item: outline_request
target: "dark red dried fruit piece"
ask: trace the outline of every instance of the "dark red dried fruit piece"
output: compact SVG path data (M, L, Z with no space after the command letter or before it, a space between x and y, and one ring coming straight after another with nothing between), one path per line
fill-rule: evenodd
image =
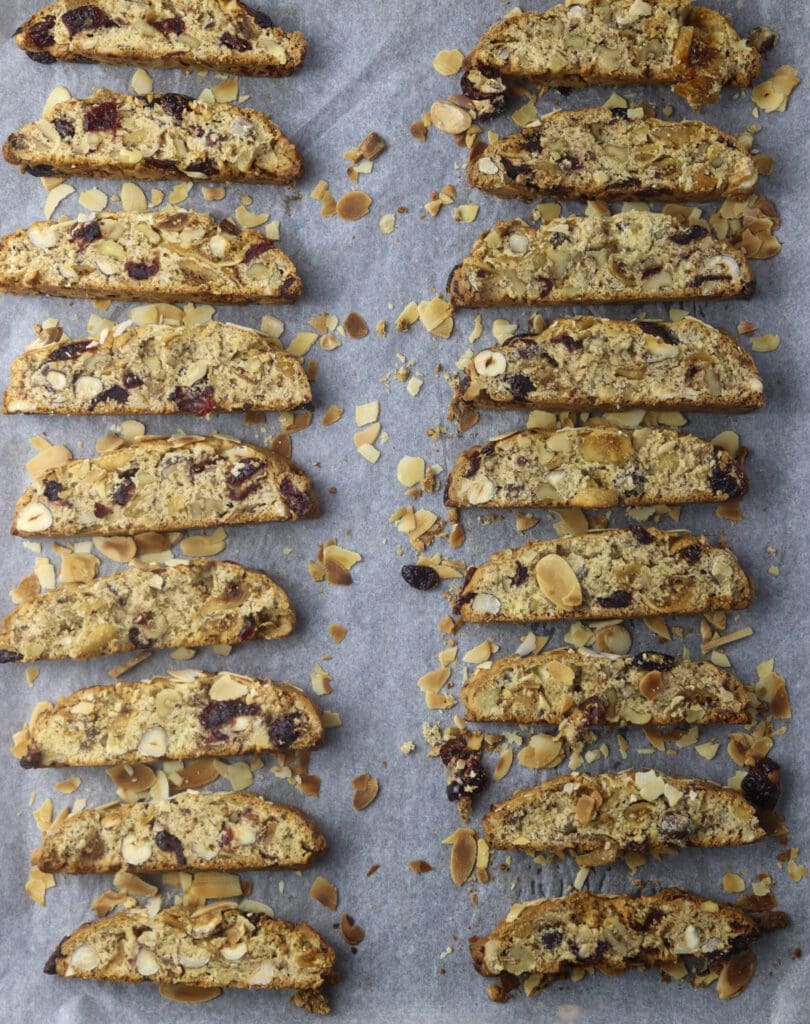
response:
M150 278L157 274L160 268L160 262L157 257L152 264L144 263L145 262L127 261L125 264L125 268L130 278L137 280L145 280Z
M647 651L638 653L632 660L632 666L639 669L662 671L670 671L674 666L677 660L672 656L665 653L651 651Z
M698 544L692 544L681 549L677 552L678 556L683 558L691 565L697 564L702 554L702 547Z
M115 504L121 506L125 505L130 501L136 490L136 486L132 478L135 475L136 469L131 469L124 472L121 480L115 488L112 495L112 499Z
M20 766L25 769L35 769L41 767L42 761L42 755L40 751L32 748L29 748L25 755L23 755L19 760Z
M93 242L101 238L101 231L98 223L95 219L78 225L70 232L69 236L77 245L80 250L84 249Z
M266 468L266 464L263 460L254 458L246 458L237 463L230 471L227 478L227 491L230 498L235 501L241 501L257 490L261 485L261 479L253 479Z
M401 569L401 574L406 583L410 586L420 591L427 591L433 589L440 584L440 578L438 572L430 566L422 565L404 565Z
M161 170L176 171L178 168L178 163L171 159L167 159L151 157L147 157L144 162L148 166L154 169Z
M53 34L53 30L56 20L55 15L48 15L36 21L27 28L25 36L25 40L37 48L45 49L52 45L55 41ZM46 55L28 54L35 59Z
M461 736L445 741L440 747L439 752L439 756L442 762L446 766L450 766L453 761L463 757L467 750L466 742Z
M186 95L174 93L166 93L157 96L154 102L160 105L166 113L178 121L182 121L184 115L192 106L192 99Z
M148 649L152 646L149 640L142 637L138 628L133 626L128 632L128 639L133 648L138 649Z
M630 532L639 544L646 545L652 543L654 538L650 532L637 524L630 524L628 528Z
M632 602L632 594L625 590L617 590L610 595L601 598L597 598L597 603L603 607L617 609L627 608Z
M0 664L16 662L22 660L22 655L18 652L6 650L0 650Z
M689 817L685 814L672 811L661 814L658 823L658 830L661 837L668 843L679 845L685 845L689 838L691 830L691 823Z
M32 164L25 167L25 172L30 175L36 177L49 177L55 175L55 170L52 165L44 164Z
M104 518L109 515L111 511L109 507L100 502L96 502L94 505L94 515L98 518Z
M523 374L515 374L505 378L505 382L511 393L514 398L519 401L525 401L534 388L534 384L530 378Z
M91 132L102 131L117 131L120 127L120 121L118 104L114 100L93 105L86 110L83 120L84 129Z
M49 357L49 360L56 361L72 360L76 358L85 351L97 348L99 343L93 339L71 342L63 345L54 350Z
M748 489L746 480L738 466L734 463L722 465L720 460L726 461L726 454L722 449L717 449L718 463L713 467L710 477L710 485L713 492L721 494L730 500L736 499L745 495Z
M232 722L239 717L259 715L260 711L256 705L250 705L239 699L221 701L212 701L200 712L199 719L204 728L209 731L214 739L221 741L228 739L220 730L224 726Z
M258 629L258 622L255 616L252 614L245 616L242 627L239 633L239 640L244 642L252 639L257 635Z
M182 842L178 837L164 830L161 830L155 834L155 843L159 849L165 852L175 854L178 865L183 866L187 863L184 853Z
M266 252L275 248L274 244L272 240L266 239L254 244L247 249L244 258L244 262L248 263L262 255Z
M90 31L101 27L109 23L103 11L95 5L86 4L67 11L62 15L62 21L71 37L82 31Z
M56 58L48 52L38 52L26 51L26 56L34 62L46 65L56 63Z
M66 139L74 138L75 133L75 128L72 122L65 118L58 117L54 119L52 123L61 138Z
M245 11L247 13L252 16L257 23L262 28L273 28L274 24L268 15L246 4L242 3L241 5Z
M638 321L637 326L645 333L659 338L669 344L676 345L680 344L679 340L669 327L660 322L654 321Z
M179 35L185 31L185 23L183 19L179 17L169 17L162 19L157 19L150 22L150 24L165 36L172 34Z
M552 291L554 286L553 282L550 278L540 275L536 279L536 283L538 291L538 297L541 299L547 297Z
M220 42L229 49L238 52L245 52L253 49L251 41L245 38L226 31L220 38Z
M781 768L777 763L769 758L765 757L749 768L741 783L741 790L746 799L755 807L765 810L773 810L778 802L780 794Z
M128 392L125 388L119 385L113 385L109 388L104 390L92 399L89 407L92 411L99 405L109 402L116 404L123 404L127 402L129 397Z
M445 766L449 769L450 775L446 789L447 799L454 803L464 797L472 797L483 789L489 779L481 760L481 752L469 749L463 737L458 737L445 742L440 748L439 756Z
M516 563L515 573L510 579L511 586L519 586L525 583L528 579L529 574L528 569L523 563Z
M310 496L304 491L299 490L293 483L290 478L285 476L282 480L280 486L280 492L282 497L293 515L297 518L304 518L312 511L312 504Z
M169 400L174 403L181 412L190 413L199 416L205 416L209 414L215 409L214 389L211 385L200 388L177 386L169 396Z
M214 177L219 171L219 166L215 161L209 158L205 158L191 163L184 169L188 172L202 174L208 177Z
M561 943L563 939L563 934L560 930L554 929L546 929L540 933L540 939L545 949L551 950L557 948Z
M679 245L686 245L706 238L709 234L709 230L701 225L694 225L677 232L670 236L670 240Z
M123 385L128 390L134 389L143 385L143 380L136 374L128 370L124 372L123 381Z
M287 748L297 739L300 734L299 724L301 716L296 712L290 712L281 715L268 724L268 735L271 742L277 748Z
M583 342L579 339L575 339L567 333L562 333L555 336L552 341L557 344L561 344L567 351L572 352L581 350L583 347Z

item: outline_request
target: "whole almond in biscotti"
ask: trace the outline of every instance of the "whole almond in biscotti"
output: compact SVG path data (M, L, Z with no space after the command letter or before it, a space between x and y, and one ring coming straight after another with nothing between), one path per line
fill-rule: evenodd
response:
M266 448L218 435L199 436L182 434L168 439L147 437L91 459L75 459L50 470L30 484L15 508L12 532L19 535L66 536L116 536L237 524L314 518L320 515L317 498L307 474L290 460Z
M233 222L169 206L157 212L129 213L99 213L89 220L41 221L0 239L0 292L91 298L106 298L177 302L183 301L235 304L257 303L273 304L294 302L301 294L301 281L292 262L267 236L252 230L240 231Z
M777 38L769 29L757 29L746 39L740 39L729 19L715 11L691 6L691 0L581 0L553 6L544 11L515 11L486 31L468 57L461 89L482 118L493 116L502 108L508 86L516 79L561 87L658 84L669 85L696 109L719 100L722 87L744 88L753 84L761 70L760 53L772 48Z
M484 817L485 839L491 848L572 855L582 867L609 864L626 852L657 853L667 848L739 846L757 842L765 837L755 809L740 792L703 779L675 777L651 771L628 771L617 773L559 775L532 788L520 791L494 806Z
M151 649L239 643L253 639L280 639L294 630L296 616L284 591L264 573L246 569L234 562L201 559L162 566L140 565L90 582L65 585L22 603L0 623L0 662L27 662L42 659L81 659L108 654Z
M205 757L227 757L257 753L312 750L322 745L324 732L318 707L297 686L225 672L213 673L185 670L141 681L86 687L59 698L55 704L40 702L34 709L30 721L14 738L13 752L23 768L72 767L146 763L158 758L172 761Z
M614 216L560 218L535 228L521 220L501 221L477 239L469 256L451 272L447 287L452 303L458 307L484 307L506 305L548 306L559 305L745 297L752 295L755 282L744 252L716 238L708 228L698 224L686 226L670 215L631 210Z
M238 0L175 0L170 4L155 4L154 0L97 0L93 3L78 3L74 0L57 0L34 15L15 33L15 42L34 62L48 64L57 60L147 66L210 69L230 74L275 77L287 76L301 66L306 53L306 40L300 32L287 32L275 26L268 13Z
M665 199L702 202L720 198L748 196L755 190L758 174L752 157L732 136L700 121L673 122L656 119L646 107L616 107L551 112L522 130L475 149L468 166L469 185L502 197L532 199L545 194L568 199L593 199L605 201L624 199Z
M253 792L205 793L187 791L165 800L154 800L85 809L55 822L43 835L39 849L32 854L31 863L44 871L83 874L135 869L140 873L173 871L181 868L191 871L235 871L272 868L302 869L327 848L325 839L313 821L291 806L269 802Z
M6 160L35 176L70 176L158 180L179 179L290 185L304 173L300 152L263 112L223 102L206 103L189 96L173 93L133 96L97 88L88 99L71 98L50 108L46 115L10 134L2 150Z
M319 990L331 974L335 959L334 951L309 925L284 922L262 911L240 910L235 902L222 901L193 910L178 906L151 913L146 907L129 910L83 925L61 941L43 969L48 975L120 982L182 983L198 988L243 988Z
M99 338L49 340L48 332L40 331L37 342L12 362L10 384L4 396L5 413L95 414L168 414L191 413L202 417L216 411L278 411L299 409L312 403L312 391L301 361L278 347L278 343L259 332L233 324L213 321L201 326L136 326L129 321L103 332Z
M611 320L589 316L556 319L539 334L518 337L463 358L455 385L454 405L465 403L483 407L601 412L637 409L747 412L764 405L764 385L749 354L734 338L690 316L676 322Z
M722 502L741 497L747 492L747 480L742 466L745 450L741 448L737 455L694 436L669 429L642 427L630 431L606 426L555 429L531 429L500 436L484 445L471 448L459 456L446 484L445 503L452 507L471 508L567 507L602 508L700 502Z
M752 599L752 586L730 549L711 546L704 537L633 525L628 529L593 531L582 535L529 543L520 548L495 552L483 565L469 569L455 603L456 613L467 622L531 622L576 619L624 619L663 614L696 614L711 610L746 608Z
M737 678L706 660L690 661L652 650L629 656L597 656L567 647L525 657L506 657L476 669L461 689L467 720L552 725L568 736L597 727L620 727L634 725L687 726L717 723L740 724L751 723L750 696Z

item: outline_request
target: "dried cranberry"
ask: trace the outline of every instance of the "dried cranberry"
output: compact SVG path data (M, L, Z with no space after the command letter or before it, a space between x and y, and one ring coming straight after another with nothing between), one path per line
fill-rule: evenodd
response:
M30 164L25 167L25 171L30 175L36 177L49 177L55 175L55 170L51 165L45 164Z
M646 268L642 270L642 280L647 280L659 273L663 269L661 264L657 264Z
M604 723L607 707L604 699L597 694L586 699L577 705L577 731L582 732L585 730Z
M439 755L444 765L450 769L451 776L446 790L449 801L454 802L464 796L472 797L484 787L488 780L488 775L481 762L481 752L469 749L461 736L447 741L440 747Z
M274 24L268 15L263 12L257 10L246 4L242 3L241 5L245 11L247 13L252 16L257 23L262 28L273 28Z
M59 495L63 489L63 485L55 480L47 480L44 486L44 495L47 500L51 501L55 501L59 500Z
M13 651L0 649L0 664L16 662L22 660L22 654Z
M575 339L567 333L561 333L552 338L553 343L562 345L568 352L580 351L583 347L583 343L581 339Z
M300 293L300 282L293 276L287 276L284 280L281 286L280 293L282 298L289 299L295 299Z
M661 322L653 321L638 321L637 324L641 331L652 336L658 337L669 344L675 345L679 344L679 340L670 329Z
M540 940L545 949L549 950L557 948L563 940L563 934L560 930L554 929L545 929L540 934Z
M269 239L265 239L249 247L244 256L244 262L248 263L264 254L275 247L273 241Z
M75 242L80 250L84 250L89 245L97 240L101 237L101 231L97 220L91 220L78 225L72 229L69 235L70 239Z
M61 346L54 350L49 357L50 360L55 361L73 360L87 350L96 348L99 343L90 338L89 340L71 342Z
M131 500L136 490L136 486L131 476L136 470L129 470L124 474L122 479L115 488L112 495L113 503L119 506L124 506Z
M29 749L19 760L20 766L25 769L39 768L42 764L42 755L40 751L33 749Z
M520 175L531 175L532 169L529 165L523 164L516 164L505 156L501 156L501 161L508 178L515 179Z
M159 32L165 36L172 34L179 35L185 31L185 23L183 19L179 17L169 17L162 19L157 19L150 22Z
M109 507L100 502L95 502L94 507L94 513L97 518L104 518L109 515L111 511Z
M676 244L681 245L686 245L696 241L700 241L709 235L709 230L702 226L696 224L677 232L670 236L670 240Z
M151 646L151 642L147 639L143 639L138 628L133 625L128 632L128 639L133 648L138 649L147 649Z
M637 654L632 660L632 666L639 669L646 670L669 671L676 665L676 659L671 655L664 653L652 651L648 651Z
M113 385L109 388L104 390L92 399L89 409L93 410L99 405L107 402L111 402L115 404L122 404L127 402L129 396L127 390L119 385Z
M519 586L526 582L529 575L527 567L521 563L517 563L514 575L510 581L512 586Z
M616 590L610 595L601 598L597 598L597 603L603 607L618 609L626 608L632 604L632 594L625 590Z
M44 49L54 44L55 40L53 34L53 30L56 20L55 15L48 15L38 20L29 26L25 34L25 40L36 47Z
M202 174L208 177L212 177L219 172L219 166L215 161L209 158L205 158L191 163L184 169L188 172Z
M199 719L204 728L217 740L225 740L226 736L219 731L222 726L226 725L239 717L259 715L260 711L256 705L250 705L239 699L212 701L200 712Z
M64 958L62 951L63 944L69 940L70 936L64 936L54 951L50 955L43 969L43 973L50 975L57 975L57 961Z
M309 515L312 510L312 502L309 494L297 488L289 477L285 476L282 480L279 489L282 497L295 518L304 518Z
M248 458L240 461L229 472L226 483L228 496L234 501L241 501L257 490L261 485L261 479L252 479L264 470L266 465L264 461L256 458Z
M243 624L238 636L240 641L248 641L254 638L257 634L258 628L258 624L255 616L249 615L244 618Z
M748 489L745 479L736 464L722 465L718 461L713 468L710 477L710 485L713 492L721 494L730 499L735 499L744 496ZM725 453L718 449L717 451L718 459L725 458Z
M159 104L167 114L179 122L191 107L193 102L191 98L185 95L173 93L165 93L156 97L155 102Z
M567 172L580 169L582 167L582 163L580 159L570 154L566 154L557 161L558 165Z
M229 825L225 825L220 835L219 844L220 848L222 848L230 846L234 837L233 829Z
M427 591L433 589L440 584L440 579L439 575L435 569L429 566L423 565L404 565L401 569L401 575L407 584L417 590L422 591Z
M519 401L525 401L534 388L534 384L530 378L523 374L515 374L504 379L513 397Z
M481 453L479 449L473 449L469 456L469 463L467 468L463 475L464 479L474 477L479 471L481 464Z
M688 841L691 829L691 822L687 814L670 811L662 814L658 822L658 830L661 837L666 842L684 846Z
M186 864L186 860L181 840L176 836L164 830L160 830L155 836L155 843L159 849L165 852L175 854L178 865L183 866Z
M145 280L150 278L157 274L160 268L160 262L158 257L154 262L149 264L143 262L127 261L125 264L125 268L130 278L137 280Z
M34 62L42 64L52 64L56 62L56 58L51 54L47 52L39 52L25 51L28 58Z
M120 121L118 104L113 101L96 104L88 108L84 115L83 124L85 131L93 132L102 131L117 131L120 127Z
M445 766L449 766L456 760L464 758L467 751L466 743L462 737L456 737L444 742L439 749L439 756L442 762Z
M297 739L300 734L299 726L300 714L296 713L285 713L268 724L268 735L271 742L276 748L285 748L289 746Z
M630 176L613 182L607 187L611 190L637 190L641 184L640 178L633 176Z
M463 785L460 781L454 780L447 784L446 791L447 799L451 802L458 802L464 794L464 789Z
M131 390L143 386L143 380L136 374L128 370L124 372L123 381L123 385L127 390Z
M190 472L192 477L198 475L219 462L218 458L212 455L213 456L206 456L190 465Z
M166 159L151 157L147 157L144 162L148 166L156 170L177 171L179 164L175 161L170 159Z
M75 129L72 122L65 118L57 117L52 122L54 127L62 139L70 139L74 137L75 133Z
M564 233L555 231L551 234L550 239L553 248L557 248L561 245L571 241L568 235Z
M697 275L688 282L688 287L693 288L701 287L704 283L721 282L727 282L731 280L730 276L726 274L704 274L700 275Z
M177 405L178 409L182 412L203 416L210 414L216 406L214 398L214 388L206 385L203 389L178 386L169 394L169 400Z
M554 285L552 280L539 274L536 279L536 283L538 291L538 298L542 299L548 296L553 289Z
M699 561L703 550L699 544L692 544L681 549L676 553L681 557L686 560L688 564L693 565Z
M252 49L252 43L247 39L229 32L225 32L220 37L220 42L229 49L239 52L245 52Z
M779 765L769 758L765 757L749 768L741 784L741 790L746 799L757 808L765 810L773 810L778 802L780 794L780 782L781 770Z
M62 16L62 21L71 37L82 31L94 30L103 26L108 20L101 9L94 5L87 4L68 10Z
M630 532L639 544L646 545L652 543L654 539L652 534L646 529L636 524L630 524L628 528Z

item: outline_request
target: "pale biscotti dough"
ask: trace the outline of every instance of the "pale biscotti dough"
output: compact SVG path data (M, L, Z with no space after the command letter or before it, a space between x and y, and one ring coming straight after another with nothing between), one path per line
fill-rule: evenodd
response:
M598 726L650 725L660 727L711 724L745 724L752 720L749 695L737 678L706 660L687 661L653 650L626 657L588 655L571 648L562 648L523 658L516 656L495 660L489 668L477 668L460 690L468 720L556 725L563 732Z
M241 231L233 222L169 206L154 213L101 212L88 221L39 222L0 239L0 292L91 298L106 298L177 302L181 301L238 304L274 304L294 302L301 294L301 281L291 260L263 234L252 230Z
M745 448L734 457L727 451L697 437L670 429L642 427L629 431L607 426L567 428L556 430L532 429L505 435L461 453L448 477L444 500L448 506L464 508L567 507L596 508L725 501L742 497L749 488L742 464Z
M0 623L0 662L28 661L65 658L78 659L142 649L233 644L253 639L274 639L288 636L295 627L295 614L284 591L264 573L246 569L234 562L199 559L165 566L137 566L90 582L65 585L24 602Z
M739 37L729 19L715 11L693 6L689 0L569 0L542 11L514 11L484 34L466 60L467 70L462 80L462 90L482 118L493 116L503 105L508 83L516 78L553 86L620 85L658 84L669 85L696 109L718 100L723 86L742 88L752 85L760 74L761 55L776 43L776 35L768 29L757 29L745 40Z
M45 966L45 973L70 977L121 982L181 983L201 988L212 987L315 990L322 988L336 961L333 949L307 924L292 924L255 911L241 912L235 903L224 901L192 910L176 906L151 915L146 908L131 909L81 926L71 935L62 940Z
M559 775L535 787L521 791L494 806L483 819L486 840L491 848L573 855L581 866L596 866L611 863L626 852L657 853L668 847L715 847L747 845L765 838L754 808L741 793L706 780L670 776L651 771L628 771L612 774L581 774Z
M520 548L495 552L483 566L469 568L454 608L465 622L528 622L585 619L635 618L659 614L695 614L711 610L746 608L752 598L752 587L731 550L710 546L706 538L679 531L666 531L634 525L627 529L593 531L582 535L529 543Z
M306 40L300 32L287 32L275 26L267 14L237 0L101 0L88 4L78 4L73 0L58 0L31 17L15 34L15 41L33 61L46 64L59 60L149 66L211 69L229 74L274 77L288 76L301 65L306 53Z
M592 199L606 201L645 198L703 202L730 196L748 196L754 191L758 175L753 159L734 137L700 121L669 122L655 118L647 107L637 106L555 111L542 117L539 122L472 151L468 167L469 185L505 198L534 199L543 194L568 199Z
M302 869L327 848L325 839L313 821L294 807L269 802L253 792L205 793L186 791L166 800L154 800L86 809L55 821L43 835L41 845L31 856L31 863L44 871L77 874L103 873L132 868L140 872L165 872L180 869L230 871L273 868Z
M601 412L633 409L742 412L760 408L764 403L764 385L749 354L734 338L690 316L676 322L611 320L588 316L556 319L539 334L518 337L463 359L455 386L455 402L495 408L533 408Z
M485 976L496 976L504 972L517 976L530 973L542 976L547 982L566 977L574 968L588 966L619 972L632 968L661 968L694 956L717 960L747 948L758 938L759 930L753 919L738 907L709 900L683 889L667 888L647 896L611 896L584 891L553 899L541 899L512 906L508 914L488 936L470 938L470 950L476 969Z
M266 448L215 434L204 436L182 434L170 438L148 437L90 459L75 459L51 469L30 484L16 505L12 528L14 534L28 536L116 536L227 525L313 518L320 514L316 496L306 472L286 458Z
M310 384L300 360L280 349L278 343L257 331L233 324L214 322L195 327L137 326L127 321L95 338L71 340L62 336L61 330L38 330L37 342L12 363L10 384L4 396L5 413L99 414L123 413L127 415L190 413L203 417L215 411L277 411L298 409L312 403Z
M204 103L190 96L169 93L134 96L97 88L88 99L73 98L55 105L40 120L25 125L10 135L3 148L4 159L35 176L70 176L158 180L183 179L287 185L303 175L302 159L296 147L263 112L223 102Z
M156 759L179 760L201 757L226 757L257 753L311 750L322 745L324 732L318 707L296 686L224 672L212 673L183 670L137 682L124 682L83 688L59 698L56 703L41 702L34 708L30 721L14 737L12 752L24 768L101 766L150 762Z
M507 305L545 306L600 303L664 301L703 298L751 297L755 282L744 252L714 237L709 229L697 224L685 226L671 215L631 211L612 216L559 218L535 228L521 220L501 221L477 239L469 256L451 272L447 287L453 305L474 308Z

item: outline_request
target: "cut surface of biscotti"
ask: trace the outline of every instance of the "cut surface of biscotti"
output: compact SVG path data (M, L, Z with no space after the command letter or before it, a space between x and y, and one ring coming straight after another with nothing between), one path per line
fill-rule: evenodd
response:
M661 652L649 651L626 657L589 655L570 648L562 648L523 658L518 655L494 661L490 667L477 669L461 689L467 720L557 725L561 731L576 731L582 727L639 725L670 726L719 723L742 724L751 722L748 693L737 678L708 661L686 661Z
M200 559L166 566L139 566L85 583L69 584L24 602L0 623L0 662L26 662L41 659L78 659L142 649L234 644L253 639L274 639L288 636L295 627L295 614L285 592L264 573L247 569L233 562Z
M145 763L156 759L179 760L205 756L224 757L256 753L310 750L322 745L324 732L317 706L298 688L288 683L280 683L225 672L209 673L187 670L138 682L123 682L82 688L51 703L42 701L34 710L30 720L14 738L13 752L24 768L100 766L123 763Z
M180 301L237 304L255 303L273 304L294 302L301 295L301 282L291 260L264 235L254 230L241 231L231 222L169 206L157 212L133 213L101 213L86 221L39 222L0 239L0 290L14 294L41 294L89 298L112 298L175 302Z
M555 411L615 411L628 409L714 411L750 411L764 405L764 385L749 354L734 338L690 316L676 322L612 320L588 316L556 319L539 334L517 337L464 359L455 388L455 401L492 408L540 408Z
M276 342L259 332L230 323L210 322L199 327L137 326L128 321L93 338L72 340L61 335L61 331L39 330L37 342L12 363L10 385L5 394L4 411L8 413L101 414L165 414L190 413L203 417L214 411L271 411L294 410L312 403L311 387L300 360L279 348Z
M59 60L147 66L212 69L230 74L276 77L289 75L301 65L306 53L306 40L300 32L287 32L275 26L267 14L237 0L175 0L170 4L153 0L101 0L88 4L78 4L73 0L59 0L40 10L17 31L14 39L33 61L46 64Z
M742 448L736 457L718 446L691 435L668 429L643 427L628 431L609 426L565 428L557 430L531 429L502 436L460 454L448 478L444 501L451 507L511 508L516 507L567 507L600 508L725 501L743 496L747 491L747 481L742 464Z
M66 536L94 535L111 536L246 523L313 518L319 514L317 497L305 472L283 456L253 444L217 435L181 435L168 438L146 438L90 459L75 459L53 468L31 483L17 503L11 532L19 535Z
M520 548L496 552L480 567L470 567L456 602L456 611L465 622L523 622L644 617L657 614L695 614L710 610L746 608L752 598L752 587L733 553L725 547L712 547L705 538L678 531L666 531L633 525L628 529L597 530L582 535L529 543Z
M651 770L589 775L583 772L557 776L533 788L520 791L501 803L495 804L483 820L486 839L491 848L574 855L583 867L610 863L626 852L658 852L667 847L714 847L748 845L765 837L754 808L741 793L706 780L663 775Z
M702 957L717 960L748 948L758 937L760 931L753 919L740 908L706 899L686 890L668 888L647 896L607 895L582 891L559 898L541 899L515 905L489 935L470 939L470 949L476 969L484 976L536 974L551 980L565 977L576 968L591 966L613 972L635 968L656 968L677 963L688 957Z
M747 196L753 192L758 176L754 161L735 138L701 121L670 122L655 118L648 109L640 106L556 111L542 117L539 122L487 145L471 156L468 171L469 185L505 198L532 199L546 194L568 199L596 199L606 201L639 198L664 198L702 202L729 196Z
M692 0L582 0L576 3L557 4L544 11L513 12L485 33L467 59L467 69L461 87L483 118L493 115L502 105L509 80L522 79L553 86L653 84L669 85L695 108L718 101L723 85L740 88L752 85L761 71L760 51L774 46L776 36L769 30L759 29L746 40L740 38L727 18L717 12L690 5Z
M31 863L44 871L77 874L102 873L134 868L141 872L161 872L181 869L196 870L236 871L269 868L304 869L327 845L315 823L294 807L273 803L252 792L206 793L187 791L170 798L86 809L58 820L44 833L40 847L32 854Z
M172 93L133 96L99 88L87 99L73 98L52 107L40 120L27 124L10 135L3 148L4 159L35 176L70 176L162 180L173 178L286 185L296 181L303 173L302 157L294 145L263 112L223 102L206 103L189 96Z
M154 915L144 908L128 910L82 926L60 942L45 966L45 973L71 977L121 982L181 983L200 988L215 987L314 990L321 988L333 969L335 951L307 924L292 924L257 911L240 911L236 903L224 901L191 910L180 907L165 908Z
M538 227L531 227L521 220L501 221L477 239L469 256L451 272L447 288L456 307L485 307L505 305L545 306L600 303L666 301L678 299L750 297L755 282L744 252L712 235L709 229L698 224L686 226L671 215L632 211L611 216L558 218Z

